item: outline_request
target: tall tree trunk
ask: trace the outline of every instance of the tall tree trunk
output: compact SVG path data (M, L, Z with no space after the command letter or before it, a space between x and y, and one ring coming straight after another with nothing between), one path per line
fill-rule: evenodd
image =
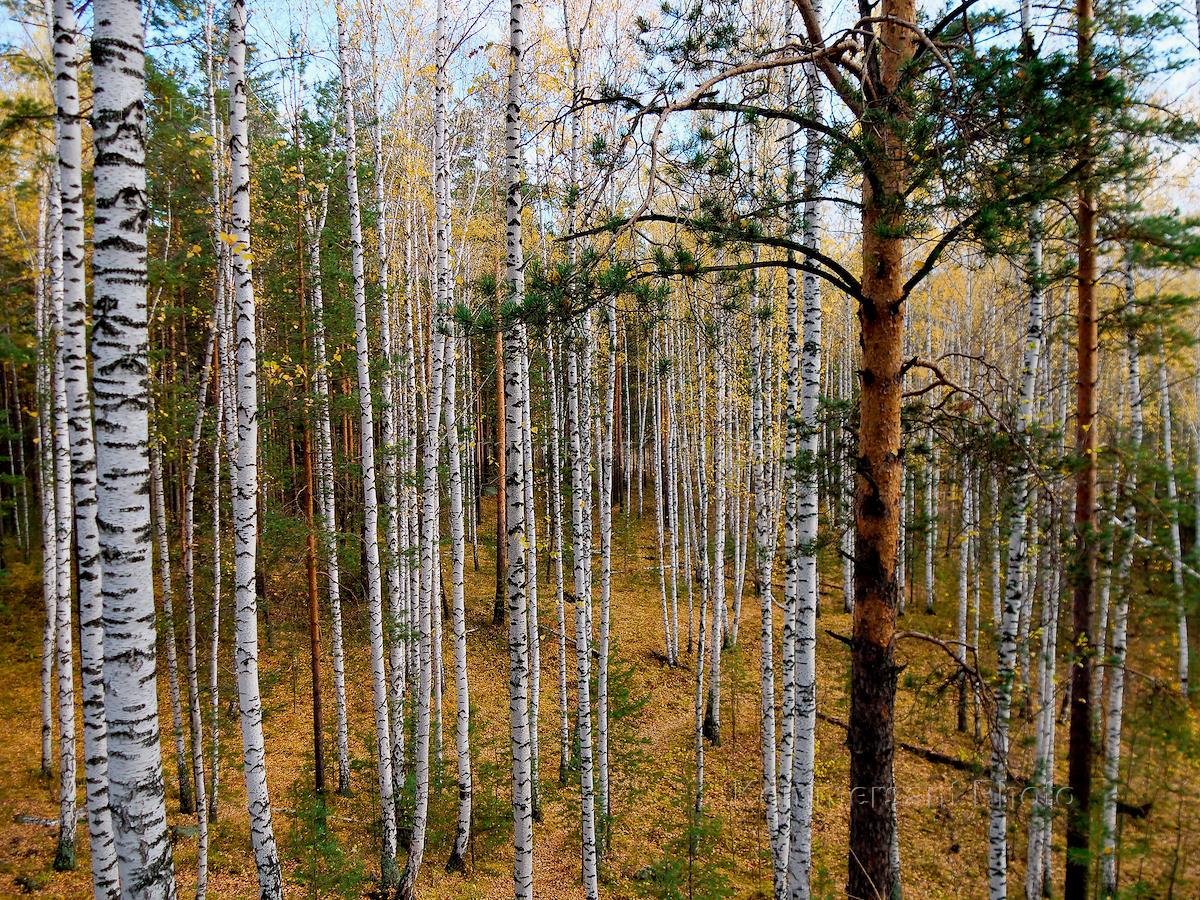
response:
M446 354L455 352L447 334L452 295L449 261L449 179L446 157L444 109L440 101L435 103L435 192L436 198L434 295L430 334L429 376L426 383L422 459L422 506L420 522L419 649L419 677L414 754L415 801L408 862L401 878L399 894L403 897L415 896L416 880L423 857L430 795L429 768L432 716L437 711L431 706L436 666L440 669L440 630L436 628L440 607L441 568L438 562L440 507L438 471L439 433L443 401L443 380Z
M854 581L851 692L849 726L851 806L847 894L853 897L892 897L898 882L889 857L894 833L893 742L894 702L897 672L893 646L897 593L895 577L899 520L898 511L902 464L900 420L903 335L902 195L905 170L901 122L890 113L863 122L886 162L876 166L875 179L864 178L862 196L862 300L859 309L861 356L855 506ZM916 36L905 24L917 21L913 0L886 0L880 12L885 20L879 27L880 80L889 97L894 93L915 50Z
M456 706L455 731L458 788L458 815L454 842L447 869L463 868L470 838L473 787L469 738L470 706L468 678L464 588L465 550L463 487L460 438L456 407L457 341L451 338L447 353L444 413L446 420L452 556L451 597L454 646L455 695Z
M1105 707L1104 756L1104 775L1101 822L1103 850L1101 857L1100 891L1103 898L1114 898L1117 893L1118 847L1117 802L1119 788L1127 649L1128 617L1132 586L1129 582L1136 532L1137 459L1141 449L1144 430L1144 404L1139 343L1133 321L1126 322L1126 357L1130 420L1127 454L1130 461L1127 465L1121 491L1125 503L1118 539L1122 542L1115 581L1118 597L1114 613L1108 672L1108 691ZM1134 313L1135 287L1130 253L1125 247L1122 263L1123 313L1131 321Z
M710 642L711 670L707 707L704 726L705 735L714 746L721 746L721 663L723 646L726 638L726 581L725 551L726 547L729 401L726 353L732 348L725 313L719 312L718 341L714 351L716 358L714 463L713 474L715 521L712 585L713 611Z
M529 659L527 611L527 589L524 450L523 441L524 408L529 402L525 372L527 364L525 327L514 314L503 316L504 479L505 536L507 544L505 579L509 625L509 694L514 832L514 897L518 900L533 900L533 798L529 708ZM525 46L525 13L523 0L510 0L509 51L505 121L506 250L505 259L505 305L521 307L524 301L524 257L522 243L523 176L521 161L521 118L524 88ZM497 550L501 542L501 530L497 531Z
M216 365L215 356L219 309L216 304L220 303L225 287L221 275L223 267L218 261L214 308L209 328L197 395L197 406L190 438L186 473L184 479L182 558L184 599L186 620L185 645L192 774L195 790L197 830L197 900L206 898L209 839L208 830L208 802L204 758L203 729L198 667L197 623L195 593L195 498L200 446L209 388ZM206 36L211 37L211 3L206 8ZM215 437L215 446L220 447L219 437ZM219 436L219 414L216 432ZM219 500L219 493L214 502L214 507Z
M506 431L504 409L504 342L502 330L497 330L495 338L496 401L495 420L496 510L496 590L493 608L493 626L504 624L507 599L506 583L508 563L507 514L506 493L507 489L506 466Z
M396 831L388 685L386 680L382 588L380 570L374 440L374 417L369 360L370 353L359 190L356 123L351 76L351 64L344 10L339 5L337 19L342 112L346 149L346 175L349 212L356 346L357 390L359 411L364 525L363 542L365 554L372 685L376 739L376 756L381 804L381 827L380 876L382 888L388 889L397 882L396 849Z
M55 0L53 14L54 89L56 106L57 180L60 200L62 313L60 339L61 380L66 396L70 454L70 482L74 527L74 550L78 575L79 645L87 812L93 887L97 897L115 896L120 888L108 794L108 762L103 675L104 635L100 549L97 521L96 452L93 430L87 356L82 137L78 75L81 37L71 2Z
M1074 566L1071 675L1071 714L1069 734L1068 781L1073 800L1067 815L1067 853L1064 888L1064 900L1086 900L1090 867L1092 733L1088 703L1092 670L1091 622L1096 564L1096 434L1098 332L1095 294L1096 274L1096 202L1090 161L1084 155L1077 209L1078 243L1077 300L1076 433L1075 509L1074 526L1077 557ZM1092 0L1076 0L1079 75L1090 82L1093 20Z
M551 516L552 552L554 564L555 600L558 634L559 764L558 782L560 787L566 787L570 760L570 737L568 695L567 638L565 607L562 476L562 407L560 401L558 374L558 361L553 335L549 335L547 351L550 400L549 488L551 497Z
M41 775L48 779L53 772L54 700L55 686L53 676L57 631L57 524L54 441L51 419L53 406L52 389L53 349L49 307L51 295L48 273L50 268L47 227L56 227L47 222L47 198L42 196L39 206L35 311L36 353L35 386L38 444L37 484L40 509L42 556L42 584L44 615L41 664Z
M258 473L257 316L251 271L250 200L250 172L246 74L245 69L247 9L244 0L232 0L229 12L229 44L227 74L230 94L229 121L231 220L232 242L229 253L235 292L234 324L237 438L234 477L233 509L235 574L235 662L241 722L244 778L260 896L264 899L282 897L282 876L273 828L271 807L267 783L258 670L257 598L256 585L259 485Z
M1173 449L1173 420L1166 350L1160 328L1159 337L1161 355L1158 368L1158 382L1160 397L1160 415L1162 431L1161 444L1162 462L1164 469L1170 557L1176 612L1178 655L1178 682L1181 695L1186 698L1188 694L1189 672L1189 647L1182 565L1182 556L1176 476Z
M599 501L600 549L601 553L600 616L597 669L597 761L599 789L599 840L602 847L607 847L612 816L609 768L609 694L610 608L612 575L613 461L617 360L617 310L615 299L605 309L607 332L607 365L602 406L601 487Z
M819 515L818 472L820 382L823 335L820 283L815 275L806 272L803 278L803 333L793 286L788 299L788 444L794 447L788 486L787 533L792 535L786 554L791 574L785 581L796 595L786 603L794 620L794 745L791 758L789 817L789 893L792 900L808 900L811 894L810 884L813 801L815 786L816 689L816 621L819 592L816 547ZM805 134L803 242L809 247L818 247L823 223L818 181L821 169L820 133L811 127ZM818 122L821 114L820 83L815 67L806 69L806 103L808 114ZM800 393L798 411L795 394Z
M776 764L777 758L775 705L773 596L772 575L776 543L774 534L770 529L772 497L768 490L766 474L770 441L769 427L764 408L763 386L764 374L763 322L770 314L770 305L760 308L752 287L750 315L751 389L751 416L750 429L752 477L754 493L756 577L759 585L760 620L760 677L761 749L763 765L763 799L773 871L773 896L778 900L786 900L788 893L787 857L788 849L788 819L780 817Z
M162 456L158 438L154 435L149 457L152 498L151 509L158 557L162 603L162 626L165 636L169 696L175 747L180 809L185 814L195 812L185 745L178 671L178 655L176 638L169 540L167 528L162 468ZM151 399L151 413L155 407Z
M96 495L103 606L103 677L108 744L108 805L119 812L112 826L122 897L174 898L175 892L172 852L167 823L158 716L148 446L148 341L146 291L146 200L143 36L140 3L135 0L101 0L96 4L92 54L94 69L95 214L94 219L94 325L91 347L95 381L96 479L105 488Z
M580 396L586 389L579 376L580 330L573 322L567 352L567 380L569 447L572 477L571 489L575 604L575 632L578 720L577 736L580 774L582 862L582 874L585 895L591 900L598 897L593 753L590 688L591 628L587 615L585 597L589 590L585 560L587 549L585 516L590 516L590 509L585 506L585 489L582 482L587 478L588 459L583 454L582 433L588 426L582 415Z
M328 375L321 266L321 242L328 206L328 192L326 188L321 194L316 213L308 222L309 288L308 299L312 309L312 348L316 390L317 483L321 518L320 529L322 559L326 575L330 608L331 650L334 684L337 735L338 771L337 794L346 795L350 789L350 775L347 710L341 603L341 584L337 524L332 430L330 415L330 387Z
M1026 580L1027 554L1026 529L1031 500L1029 482L1032 475L1026 436L1034 421L1036 388L1042 353L1044 309L1042 287L1042 221L1040 209L1034 208L1029 221L1029 245L1025 273L1028 308L1021 378L1014 432L1019 445L1014 454L1015 462L1009 474L1011 489L1011 512L1007 542L1004 596L998 619L997 664L994 693L995 720L991 732L988 846L988 887L990 900L1005 900L1007 893L1008 848L1007 844L1009 727L1020 626L1027 599ZM1021 7L1021 25L1025 47L1032 48L1031 3L1023 0ZM999 600L993 598L994 613Z
M72 582L72 523L73 515L68 408L64 373L63 304L63 234L59 178L56 170L52 177L50 208L50 353L53 359L50 377L53 443L55 526L55 636L59 741L59 832L54 866L57 871L73 870L76 864L76 760Z

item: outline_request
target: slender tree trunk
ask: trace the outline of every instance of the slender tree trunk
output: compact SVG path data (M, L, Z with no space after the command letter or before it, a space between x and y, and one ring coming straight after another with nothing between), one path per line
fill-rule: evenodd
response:
M341 584L337 524L332 432L330 414L330 387L328 375L321 266L321 239L328 207L328 191L322 190L316 213L308 222L309 288L308 300L312 309L312 348L316 390L317 488L321 518L320 529L322 559L326 575L330 610L331 648L337 728L338 777L337 793L344 796L350 792L350 777L348 727L341 603Z
M1078 240L1077 311L1076 429L1075 513L1074 526L1077 558L1074 565L1071 674L1071 714L1069 735L1068 780L1073 800L1067 815L1067 852L1063 900L1086 900L1090 869L1092 733L1088 706L1092 670L1091 625L1096 563L1096 454L1098 443L1096 430L1098 334L1095 292L1096 274L1096 210L1090 163L1085 156L1077 209ZM1088 81L1092 78L1091 52L1093 21L1092 0L1076 0L1079 74Z
M1178 681L1181 695L1186 698L1188 694L1189 670L1189 649L1183 576L1177 488L1173 448L1173 418L1165 344L1161 349L1161 356L1158 368L1158 382L1160 397L1160 415L1162 426L1161 453L1165 479L1170 558L1176 609L1178 653ZM1162 333L1160 328L1159 339L1162 345Z
M71 526L73 518L69 422L63 360L63 234L59 178L56 170L52 178L50 210L51 247L50 252L50 351L53 359L50 380L51 389L54 475L55 535L55 636L59 741L59 833L54 866L57 871L73 870L76 864L76 760L72 582L72 553Z
M722 313L718 326L719 341L715 349L716 363L716 403L713 482L714 488L715 524L712 585L713 589L713 607L712 632L710 641L711 673L704 728L706 737L716 746L721 746L721 657L725 639L726 611L725 559L727 512L727 479L729 407L726 353L731 349L725 317Z
M555 600L558 632L559 706L559 767L558 782L560 787L566 787L570 760L570 735L568 701L567 637L565 608L562 475L561 449L562 409L560 401L558 374L558 362L553 336L548 337L547 357L549 364L548 378L550 390L550 440L549 453L550 467L549 488L551 496L552 540L555 586Z
M55 123L61 240L61 286L60 377L66 397L70 455L69 487L72 499L75 559L78 575L79 645L87 812L93 888L97 897L114 897L120 889L108 792L108 760L103 673L104 639L100 545L97 522L96 455L87 359L82 132L78 78L81 37L72 5L66 0L55 0L53 18L54 89L57 112Z
M53 407L52 388L53 349L48 307L51 301L49 280L48 235L47 204L44 196L40 204L38 228L38 271L35 301L36 357L36 385L38 449L37 483L40 508L42 555L42 583L44 614L41 665L41 775L48 780L53 774L54 699L55 687L53 676L57 633L57 523L54 438L51 420Z
M774 661L774 639L772 574L776 541L770 526L772 497L768 492L766 475L770 437L764 409L763 387L765 354L762 344L762 320L770 314L770 306L760 309L752 287L750 317L751 367L751 458L755 513L755 563L759 592L761 631L760 635L761 739L764 808L772 859L774 897L778 900L786 900L788 893L788 823L786 817L781 821L778 801Z
M1129 459L1121 491L1125 503L1119 537L1122 542L1116 578L1118 597L1114 613L1108 672L1108 689L1105 710L1103 798L1101 820L1103 851L1101 856L1100 891L1103 898L1115 898L1117 894L1118 848L1117 800L1119 790L1127 648L1128 618L1132 589L1129 579L1136 533L1137 458L1141 450L1144 430L1144 402L1141 375L1140 349L1134 326L1129 322L1126 337L1127 376L1130 411L1130 428L1127 451ZM1125 317L1132 318L1135 297L1132 265L1126 248L1122 266Z
M961 668L957 675L958 686L957 719L956 727L959 732L965 732L967 728L967 682L965 676L967 653L969 598L969 557L971 494L971 479L969 468L964 464L961 473L960 530L958 541L958 599L955 653Z
M386 678L383 602L380 570L374 440L374 416L369 361L370 345L369 341L358 177L357 139L347 29L344 11L338 6L338 55L342 97L342 113L346 146L346 167L354 304L364 523L364 541L377 764L381 804L380 878L382 887L388 889L397 883L396 848L396 831L388 686Z
M1025 586L1027 558L1026 528L1031 499L1029 483L1031 474L1026 435L1033 423L1035 395L1043 342L1042 247L1042 222L1040 209L1035 208L1030 218L1025 277L1028 300L1028 317L1025 335L1023 364L1016 420L1014 429L1019 446L1014 454L1015 463L1010 472L1011 500L1003 607L998 611L997 668L994 693L995 720L991 732L988 846L988 884L990 900L1005 900L1007 893L1008 850L1007 845L1009 727L1020 625L1028 593ZM1026 44L1031 43L1030 4L1024 1L1021 8L1022 30ZM999 601L993 597L994 615Z
M609 844L612 815L609 768L609 697L610 607L612 576L612 536L613 460L617 359L617 308L614 300L605 310L607 329L607 367L602 405L601 485L599 504L600 549L601 555L600 616L597 669L597 759L599 790L599 840L602 848Z
M99 0L94 9L95 27L92 43L94 78L95 209L93 235L94 323L91 346L95 385L96 479L105 488L96 495L103 606L103 674L108 763L107 805L120 813L112 818L112 826L122 898L174 898L175 890L172 851L168 832L158 718L148 444L148 340L146 294L146 200L143 36L140 3L135 0Z
M582 432L588 424L582 418L580 396L586 389L579 378L580 335L578 327L573 325L567 352L567 408L572 479L571 489L575 603L575 634L578 717L577 737L579 757L581 802L582 872L585 895L591 900L598 896L593 753L590 686L591 631L585 598L588 590L585 558L587 547L584 518L591 513L585 505L584 480L587 476L587 460L582 451Z
M793 288L788 303L788 443L794 447L790 468L787 532L793 534L787 553L795 598L788 598L794 621L794 716L795 744L791 757L789 848L789 894L792 900L807 900L810 896L811 846L815 770L816 704L816 620L819 591L816 551L819 509L817 474L818 463L820 382L823 335L820 284L815 276L806 272L803 278L803 334ZM820 134L812 128L807 130L804 175L804 243L812 248L818 246L823 223L818 181L821 168ZM820 120L819 78L814 67L806 69L806 103L809 115ZM800 394L798 411L795 404L797 388Z
M208 803L204 757L202 713L199 683L196 604L195 599L195 498L201 437L209 388L216 365L215 356L219 309L214 303L197 392L197 405L189 446L187 470L184 479L182 559L184 600L186 617L185 645L192 774L195 789L197 830L197 900L206 898L209 839L208 830ZM218 261L215 297L219 304L224 290L221 265ZM206 36L211 31L211 4L206 7ZM218 415L215 443L218 448L220 423Z
M445 390L445 412L449 466L450 522L452 550L452 613L454 644L456 719L455 731L458 784L458 816L454 843L447 868L452 870L464 867L470 837L473 787L469 738L470 702L468 680L464 585L465 559L465 538L461 450L456 405L457 354L452 343L447 352L448 357Z
M506 537L507 556L504 574L509 625L509 697L512 769L512 804L514 823L514 897L518 900L533 900L533 797L529 702L529 629L527 621L526 504L523 434L524 408L529 402L525 372L527 364L525 327L515 315L505 315L503 323L503 368L497 363L498 377L502 371L503 419L503 492L504 523L498 520L497 549ZM510 0L509 51L505 121L506 246L505 298L508 304L519 306L524 302L524 259L522 240L523 176L521 162L521 114L524 90L525 44L525 14L523 0Z
M234 324L237 437L233 497L235 583L235 662L241 722L244 777L260 896L264 899L282 897L282 875L274 834L266 771L258 671L257 598L256 585L259 489L256 310L251 269L249 137L245 64L247 10L244 0L232 0L229 13L229 50L227 75L230 89L229 128L232 209L230 258L235 292Z
M437 627L441 578L437 555L440 523L439 487L437 467L446 355L455 351L446 334L452 298L449 261L449 181L445 131L443 86L435 105L435 193L436 197L434 294L430 338L430 369L426 385L422 458L422 505L420 525L419 646L420 663L414 753L415 801L408 862L400 880L400 897L415 897L416 880L423 857L430 795L429 768L432 717L435 710L431 707L436 665L440 669L440 631Z
M492 624L498 626L504 624L507 599L506 581L508 564L507 559L508 554L506 451L506 431L504 409L504 341L502 331L498 330L495 339L496 399L495 432L496 486L496 591L493 608Z

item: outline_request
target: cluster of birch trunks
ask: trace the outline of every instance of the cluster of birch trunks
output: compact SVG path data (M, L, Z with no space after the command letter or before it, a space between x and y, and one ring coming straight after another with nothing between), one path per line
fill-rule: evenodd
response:
M327 616L332 668L336 792L349 792L351 771L340 503L322 251L332 197L346 204L353 314L357 439L341 445L358 465L357 490L379 812L379 885L405 899L416 895L429 831L432 767L445 751L443 710L452 706L457 811L449 868L465 868L474 818L465 583L469 556L476 564L483 477L480 352L495 358L496 624L507 628L514 897L535 897L534 845L541 808L541 734L554 734L560 785L578 768L581 891L596 900L614 812L609 740L615 517L653 514L652 584L665 665L692 667L693 813L706 815L705 751L722 744L722 654L739 646L744 597L757 606L762 810L774 898L812 896L820 561L853 625L850 895L895 896L903 879L892 764L896 642L911 638L938 645L955 663L958 731L972 730L988 749L987 881L991 900L1008 896L1013 716L1034 721L1024 893L1035 899L1054 884L1054 825L1077 820L1056 814L1056 728L1079 708L1101 744L1098 882L1104 897L1117 893L1122 736L1134 554L1159 557L1169 567L1178 692L1189 695L1187 588L1198 573L1185 563L1173 396L1178 397L1167 341L1138 319L1138 258L1124 245L1112 254L1122 328L1119 372L1100 380L1054 323L1070 315L1071 285L1046 274L1072 254L1036 204L1020 259L963 258L940 276L959 297L949 313L899 280L903 240L863 226L861 254L893 283L868 285L825 254L829 90L835 62L817 3L785 3L781 33L804 29L810 51L782 68L778 104L795 112L787 126L745 140L747 158L770 157L794 214L780 240L790 264L760 274L757 245L741 259L745 304L731 303L727 282L667 278L656 316L614 292L546 325L525 314L528 237L540 236L542 273L554 272L544 224L528 221L530 9L509 2L503 139L504 237L490 346L460 315L464 279L452 220L457 162L448 120L455 44L445 0L437 0L433 42L430 241L390 191L377 33L363 40L352 10L336 7L337 167L300 174L297 296L310 360L303 387L314 399L304 429L316 791L325 792L320 623ZM143 7L137 0L93 0L91 154L86 153L79 79L87 37L70 0L55 0L45 9L53 56L54 160L45 168L36 246L36 451L44 607L41 769L61 778L57 868L75 867L77 770L83 768L92 877L96 897L170 897L176 895L157 695L162 641L180 807L196 816L196 897L206 896L211 833L220 796L222 548L232 544L235 693L252 848L261 897L282 897L285 884L268 786L258 659L262 589L259 307L255 292L246 0L203 8L213 243L219 252L188 445L180 466L180 578L173 575L163 442L153 433L155 382L148 337L157 299L149 290ZM1088 500L1086 528L1107 531L1083 634L1092 644L1083 663L1058 632L1071 576L1070 495L1078 474L1044 462L1067 458L1071 397L1091 491L1096 492L1096 403L1072 387L1085 365L1116 399L1111 440L1133 461L1147 444L1157 447L1165 521L1166 546L1141 533L1137 461L1099 473L1108 494ZM572 186L586 180L593 14L562 21L571 97L563 117L565 165ZM897 40L878 52L901 70L915 54L916 8L891 0L867 23ZM596 237L599 199L570 190L557 233ZM552 727L540 728L542 637L554 640L557 709ZM954 586L953 634L896 631L896 617L939 613ZM305 80L298 69L284 82L301 146ZM1015 458L989 459L979 435L1004 431ZM196 548L209 531L210 595L198 589ZM588 245L572 238L561 249L571 279ZM670 111L699 111L722 75ZM208 522L196 518L201 475L212 480ZM91 158L95 197L89 222L84 205L85 160ZM1196 517L1200 521L1200 430L1194 428ZM1018 321L996 312L1005 291L1023 308ZM1079 276L1079 309L1096 283L1094 270ZM649 194L628 221L655 221ZM944 415L952 396L971 400L958 417ZM988 360L995 346L1018 349L1000 366ZM864 214L888 209L865 187ZM14 516L21 542L31 541L27 514ZM1146 394L1157 395L1157 420L1147 427ZM82 760L77 760L76 707L82 710ZM452 661L443 660L447 610ZM1081 225L1079 271L1089 251ZM954 561L938 582L938 556Z

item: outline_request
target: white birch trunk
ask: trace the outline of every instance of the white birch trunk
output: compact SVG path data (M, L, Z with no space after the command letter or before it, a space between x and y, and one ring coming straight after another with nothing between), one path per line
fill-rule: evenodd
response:
M514 834L514 897L518 900L533 900L533 793L529 705L528 584L523 431L528 394L525 389L526 345L524 327L516 316L504 315L504 344L505 488L508 556L505 577L509 625L509 696ZM506 253L506 303L519 306L524 302L524 257L522 245L523 176L521 162L523 83L525 60L525 13L523 0L510 0L509 49L505 119Z
M756 309L757 299L752 293L750 332L751 352L751 458L755 513L755 564L760 596L760 675L761 749L763 764L763 795L765 815L772 858L773 896L779 900L786 900L788 889L787 861L788 841L787 820L780 821L778 798L775 707L773 598L772 577L775 549L774 535L770 528L772 498L767 489L766 476L770 435L764 413L763 385L764 369L761 320L769 311Z
M400 896L415 897L416 880L422 863L428 822L430 750L433 713L435 666L440 666L440 629L436 626L440 612L440 567L437 563L440 518L437 468L445 360L446 353L453 353L453 345L446 336L448 314L452 298L449 259L449 180L443 100L435 103L435 278L430 340L430 371L426 387L424 441L422 452L422 508L420 520L419 647L419 681L416 702L416 728L414 748L415 799L408 861L400 880ZM440 691L437 695L440 716Z
M960 667L957 677L958 683L957 730L965 733L967 724L967 704L965 671L967 652L969 609L970 539L971 521L971 476L968 466L964 465L961 474L960 531L958 542L958 599L955 654Z
M317 437L317 478L320 519L320 536L331 614L331 650L335 695L338 780L337 793L344 795L350 791L350 776L346 690L341 598L340 567L337 527L332 433L330 413L330 395L321 271L321 241L328 205L328 188L322 190L317 214L309 223L309 270L313 275L309 281L309 301L311 310L313 363L315 370Z
M609 700L608 679L610 644L610 607L612 576L612 517L614 414L616 383L617 329L615 299L605 309L607 324L607 366L601 416L603 425L601 453L599 515L601 564L599 650L597 665L597 760L599 788L599 837L602 846L607 846L612 813L609 770Z
M598 896L593 753L590 688L591 628L588 619L586 597L590 589L587 583L586 559L589 552L584 517L590 517L590 510L585 504L588 459L584 454L583 433L588 425L582 418L581 396L586 388L581 383L579 368L581 335L577 325L572 325L567 352L567 405L571 474L572 524L575 602L575 629L577 708L577 738L579 751L581 806L582 872L585 895L591 900Z
M1121 742L1122 737L1129 606L1132 593L1129 577L1136 534L1137 457L1141 449L1144 429L1144 402L1141 378L1140 348L1136 332L1130 327L1126 337L1128 391L1130 410L1129 457L1135 461L1127 467L1122 491L1126 503L1122 516L1120 538L1122 542L1116 578L1117 601L1113 613L1111 647L1108 658L1108 693L1106 698L1101 823L1102 850L1100 872L1101 897L1116 897L1118 856L1117 833L1117 802L1120 782ZM1132 315L1134 299L1134 278L1127 252L1122 264L1125 315Z
M76 760L72 582L72 551L71 526L73 515L69 426L63 362L63 236L59 179L57 170L53 172L50 199L50 257L49 350L53 360L50 376L53 449L55 524L55 662L58 672L56 684L59 734L59 833L54 866L59 871L74 869L76 862Z
M338 59L346 153L346 168L354 305L356 358L364 519L364 534L370 649L378 777L381 808L380 880L385 890L397 883L396 830L388 687L385 670L384 621L378 533L378 519L374 443L374 418L369 362L369 342L358 173L356 120L353 102L348 38L344 11L339 4L337 19Z
M250 199L250 172L246 74L245 70L247 10L244 0L232 0L229 12L229 43L227 73L230 94L229 121L231 228L232 243L229 252L235 293L234 320L237 441L235 456L233 506L235 581L235 666L241 722L244 779L260 897L264 899L282 897L282 876L273 828L267 779L258 670L256 571L259 482L257 465L258 427L256 310L251 272Z
M1007 776L1009 741L1009 723L1016 662L1018 619L1025 601L1026 527L1029 503L1029 463L1022 447L1018 452L1011 478L1013 511L1009 525L1005 595L998 637L998 657L995 694L995 719L991 736L988 848L988 887L990 900L1005 900L1007 896ZM1035 211L1030 222L1030 248L1027 262L1028 316L1018 410L1014 430L1021 443L1033 422L1035 392L1043 339L1043 303L1041 281L1041 211Z
M195 807L197 826L197 873L196 900L204 900L207 893L208 837L208 801L206 789L201 701L199 691L197 625L195 594L195 497L200 445L208 391L215 365L216 334L219 311L215 304L206 343L197 396L197 408L193 423L184 488L182 564L183 570L183 587L186 621L185 646L191 752L192 777L195 788ZM224 290L222 267L218 264L215 297L218 304ZM211 30L211 16L206 19L206 36Z
M652 403L654 411L653 418L654 436L653 440L656 528L660 595L665 655L668 665L672 667L676 664L672 644L667 589L665 546L666 510L665 505L661 438L664 416L661 375L656 372L654 380L653 397Z
M789 415L789 439L796 447L796 460L792 466L794 508L787 511L796 521L785 526L796 535L788 554L795 557L794 658L795 744L792 757L789 841L789 893L792 900L807 900L810 896L812 820L815 785L816 691L816 621L819 589L816 552L819 506L817 474L818 462L820 381L822 361L822 312L819 280L808 272L803 277L803 332L801 345L795 301L789 298L788 345L789 410L795 410L793 370L798 367L801 392L798 422L794 414ZM818 247L823 223L821 202L816 199L821 163L820 134L811 128L806 131L804 222L803 240L808 247ZM815 68L806 69L808 115L820 121L819 79Z
M1158 383L1160 396L1161 440L1161 453L1165 476L1170 558L1176 609L1178 662L1177 672L1180 694L1187 698L1189 690L1189 652L1185 597L1183 587L1182 554L1180 534L1177 488L1173 450L1173 421L1165 346L1158 365ZM1160 331L1160 344L1163 339Z
M567 635L566 631L562 480L561 425L563 411L560 400L556 350L553 335L548 335L547 355L549 367L548 377L550 392L550 436L549 453L550 469L549 488L551 496L552 538L552 553L554 565L555 597L558 637L559 758L558 786L566 787L570 761L570 736L568 698Z
M36 355L36 385L38 449L37 477L40 508L42 555L42 583L44 614L41 665L41 774L49 779L53 770L54 702L55 685L53 677L57 631L57 524L54 441L51 418L53 409L52 386L53 349L48 307L50 301L47 204L44 196L39 209L38 237L38 268L35 303Z
M92 52L94 71L95 214L94 219L94 325L91 348L94 372L97 502L103 612L103 674L108 762L108 805L117 812L112 825L122 898L174 898L175 890L171 845L167 825L157 704L155 611L150 533L148 434L148 343L146 289L146 200L143 36L140 3L135 0L101 0L96 4Z
M538 728L540 705L540 628L538 610L536 512L534 493L534 476L532 452L532 423L531 419L532 401L528 351L526 350L522 375L522 383L525 396L522 412L522 463L525 469L524 486L525 495L527 588L529 663L529 698L532 810L534 820L540 822L542 818L539 779L540 770Z
M59 339L60 380L65 391L70 454L70 482L74 527L74 548L78 577L80 683L83 712L83 745L88 825L93 888L97 897L113 897L120 889L108 796L107 773L108 758L103 687L104 626L101 594L102 580L97 519L96 455L86 349L86 301L82 151L83 140L78 77L81 38L73 6L66 0L56 0L53 5L54 92L56 105L57 182L61 233L61 329Z
M721 745L721 658L725 636L726 616L725 555L727 516L727 476L729 408L727 366L725 354L730 348L727 323L723 315L718 324L718 343L714 353L716 358L714 462L713 475L715 518L712 586L713 590L713 613L710 642L711 662L708 702L704 725L706 737L716 746Z
M458 813L455 837L448 868L461 867L465 862L470 835L473 788L469 739L470 704L468 678L464 586L465 558L465 540L461 446L456 408L457 342L451 339L447 348L444 412L448 442L447 446L452 557L451 598L454 651L456 718L455 732L458 785Z
M180 811L184 813L195 812L185 746L178 668L178 655L175 626L172 577L163 485L161 451L156 437L151 437L154 443L149 452L152 499L151 508L158 559L163 609L162 621L165 638L168 673L168 689L175 746L177 774L179 785ZM151 400L151 411L155 407Z

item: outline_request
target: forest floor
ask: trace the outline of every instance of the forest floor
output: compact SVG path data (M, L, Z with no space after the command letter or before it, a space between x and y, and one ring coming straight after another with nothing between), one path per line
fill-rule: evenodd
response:
M687 595L681 582L681 664L672 670L665 663L651 498L643 520L618 515L614 541L611 849L603 864L602 893L609 897L675 896L769 898L770 870L761 807L758 650L761 619L751 577L746 580L737 648L723 654L722 746L706 748L707 811L694 860L688 858L688 808L693 767L694 656L686 653ZM345 602L353 791L350 797L329 797L329 836L315 850L312 784L311 707L302 541L294 526L285 540L267 540L269 583L273 638L260 657L269 781L288 896L363 896L378 871L378 815L365 610L352 596ZM896 775L905 895L910 898L986 897L987 738L956 732L954 666L940 647L907 639L898 648L903 664L896 714ZM475 798L474 835L466 875L445 872L455 822L453 651L446 627L445 752L434 792L420 894L428 898L500 898L511 895L511 809L509 803L507 652L504 629L491 626L494 573L485 504L476 572L468 559L467 593ZM1122 799L1151 807L1145 819L1123 818L1122 882L1146 897L1200 897L1200 754L1196 711L1170 696L1170 636L1144 633L1142 616L1133 616L1131 646L1155 649L1139 661L1128 700L1126 759L1132 762ZM57 781L39 776L40 578L31 566L14 564L0 587L0 896L82 897L90 894L86 824L80 822L78 869L66 874L51 870L57 829L28 821L57 816ZM845 722L849 665L848 648L833 636L849 634L850 619L842 612L840 570L832 556L825 561L818 649L818 704L829 719L819 724L814 835L814 894L838 897L845 879L849 793ZM544 551L539 558L542 657L540 744L543 821L535 826L535 893L546 900L582 896L579 880L578 780L558 786L558 663L553 591ZM228 654L223 662L220 815L211 833L209 892L214 898L247 898L256 894L240 770L240 742ZM160 678L164 765L180 897L192 894L196 854L193 816L179 813L174 748L165 678ZM919 587L901 627L950 638L957 594L952 554L943 560L937 614L925 616ZM1010 894L1021 894L1029 804L1018 802L1010 819ZM336 781L333 704L326 634L325 749L328 778ZM1013 771L1028 774L1033 728L1027 717L1015 722ZM1054 883L1061 885L1063 851L1061 817L1054 833ZM990 619L989 574L984 573L984 621ZM1066 767L1060 751L1056 782L1065 782ZM197 588L201 609L210 593L203 581Z

